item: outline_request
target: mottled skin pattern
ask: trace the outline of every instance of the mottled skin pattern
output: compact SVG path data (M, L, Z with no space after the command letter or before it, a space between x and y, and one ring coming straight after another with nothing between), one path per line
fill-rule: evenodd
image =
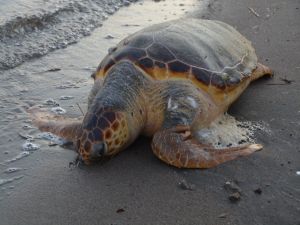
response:
M112 49L93 75L95 82L88 99L88 111L82 120L75 121L70 119L54 117L48 114L32 111L34 123L42 130L48 131L73 141L79 154L80 159L89 164L100 159L104 156L113 156L128 146L140 135L153 136L152 147L154 154L160 159L168 164L181 168L209 168L241 156L245 156L262 149L262 145L254 144L249 144L221 149L214 149L211 145L203 144L197 138L197 131L207 127L222 114L227 111L228 107L235 101L252 81L264 75L272 75L272 71L267 67L258 63L253 48L247 40L227 25L217 22L202 22L205 29L195 23L202 20L191 20L192 28L186 28L190 33L194 42L188 43L179 36L182 24L188 27L188 19L155 26L134 35L120 43L117 48ZM233 51L219 42L223 37L227 45L237 42L241 46L232 46ZM159 37L164 38L175 39L174 43L162 43ZM206 31L215 39L214 43L201 32ZM224 37L214 33L214 29L224 31ZM192 64L194 59L186 56L199 58L199 65ZM191 43L198 42L199 46L194 50ZM206 61L206 57L201 56L207 54L213 59ZM187 48L182 49L184 56L179 52L185 43ZM200 29L199 34L191 29ZM211 52L216 44L216 52ZM201 45L207 52L202 52ZM205 26L213 26L212 30ZM216 70L223 67L222 72Z
M126 121L121 113L116 112L106 111L103 107L96 113L89 113L86 118L89 120L88 124L84 124L82 128L82 132L78 135L77 146L79 150L79 153L84 161L88 162L90 157L92 161L94 159L90 155L93 151L92 147L98 144L102 145L104 140L107 146L105 148L109 149L109 152L98 152L99 155L94 155L97 160L97 156L110 155L116 154L122 146L127 142L128 136L128 129Z

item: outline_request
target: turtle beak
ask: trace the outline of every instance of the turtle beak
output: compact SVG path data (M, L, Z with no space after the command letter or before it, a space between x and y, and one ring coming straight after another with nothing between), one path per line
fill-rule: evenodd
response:
M102 142L101 143L93 144L90 155L90 157L92 160L96 160L101 158L101 157L105 155L107 147L106 148L106 143Z

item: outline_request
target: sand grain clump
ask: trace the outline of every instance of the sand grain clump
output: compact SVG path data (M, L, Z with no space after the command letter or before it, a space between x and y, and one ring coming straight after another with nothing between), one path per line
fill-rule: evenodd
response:
M250 121L238 121L232 116L228 114L224 114L217 120L210 125L210 127L202 129L198 132L197 131L196 137L200 142L208 144L212 144L214 147L219 148L238 146L242 144L255 143L255 131L261 131L270 134L270 130L265 122L260 121L256 122Z

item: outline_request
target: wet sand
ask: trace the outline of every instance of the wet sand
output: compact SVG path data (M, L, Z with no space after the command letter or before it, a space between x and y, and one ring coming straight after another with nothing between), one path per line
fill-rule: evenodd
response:
M269 124L272 133L257 132L256 139L265 146L264 150L249 157L233 161L208 170L181 170L165 165L152 154L150 147L150 139L140 138L128 149L105 164L78 168L69 168L68 164L76 155L71 151L65 151L59 146L48 146L48 141L35 140L42 147L23 159L0 166L2 179L15 179L0 186L0 224L162 224L294 224L300 224L300 176L295 172L300 171L299 143L300 117L299 85L300 57L299 53L300 5L295 1L283 2L278 0L266 1L229 0L212 2L204 18L223 20L234 26L251 41L257 50L260 61L275 69L276 75L273 79L263 79L252 84L236 103L230 108L230 113L240 120L261 121ZM105 54L107 48L123 37L124 30L114 31L104 23L102 29L96 30L93 37L84 39L77 44L62 50L56 51L38 60L33 60L14 69L2 73L0 91L5 97L1 99L1 134L0 138L1 150L1 163L19 154L24 140L18 136L18 132L37 136L37 130L22 128L28 118L22 107L43 102L50 98L56 99L69 115L76 116L81 115L76 102L84 109L87 95L92 83L88 76ZM228 181L234 181L238 186L241 193L241 199L234 203L229 200L230 191L224 189L224 184ZM138 24L131 22L126 27L128 34L139 27L132 26L147 23L141 20ZM12 173L4 173L6 169L11 167L23 169ZM61 95L75 97L70 100L59 100ZM116 22L122 20L115 15L110 18ZM195 11L188 16L204 16ZM95 50L97 40L104 45ZM55 73L46 70L60 68ZM70 82L61 87L62 80ZM104 38L109 34L115 38L111 39ZM128 15L131 8L126 8Z

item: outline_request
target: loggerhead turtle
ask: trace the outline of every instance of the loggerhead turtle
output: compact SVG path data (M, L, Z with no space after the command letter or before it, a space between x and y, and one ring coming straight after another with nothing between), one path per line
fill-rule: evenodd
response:
M140 135L153 136L152 145L152 150L157 157L168 164L182 168L209 168L241 156L245 156L262 149L260 144L248 144L232 147L217 149L211 145L203 143L197 136L197 132L207 127L215 120L226 111L252 81L265 75L272 75L271 69L257 62L257 57L250 42L232 27L220 21L185 18L154 25L139 31L124 39L115 47L110 49L108 54L102 61L93 75L94 85L90 94L87 113L82 120L73 120L65 118L56 119L50 119L38 113L33 113L33 120L40 130L48 131L72 141L77 148L81 160L88 164L105 156L113 156L128 146Z

